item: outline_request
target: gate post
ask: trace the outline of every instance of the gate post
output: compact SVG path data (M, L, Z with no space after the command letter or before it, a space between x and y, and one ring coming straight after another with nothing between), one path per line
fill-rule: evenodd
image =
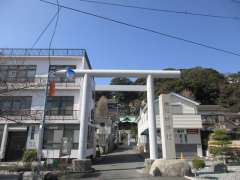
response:
M152 75L148 75L147 78L147 100L148 116L149 134L149 140L150 158L152 160L154 160L158 158L157 145L156 125L156 121L154 109L154 84Z
M80 120L79 139L79 148L78 159L74 159L72 162L73 166L73 171L78 172L88 172L92 171L91 165L91 161L90 159L86 159L87 141L88 125L90 116L88 116L89 111L88 110L88 105L89 85L89 76L86 72L83 77L82 90L81 108L80 115Z
M7 143L8 129L8 125L7 122L4 126L2 138L1 147L1 160L4 159L5 155L6 147Z
M80 122L79 139L79 159L82 160L86 158L87 138L88 124L88 115L87 117L88 109L87 96L88 92L88 88L89 76L88 74L84 74L83 78L82 95L81 105L80 118Z

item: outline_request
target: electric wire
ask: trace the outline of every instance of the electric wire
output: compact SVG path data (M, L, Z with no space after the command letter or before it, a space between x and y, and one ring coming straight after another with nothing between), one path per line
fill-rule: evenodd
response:
M240 20L240 17L224 16L220 15L208 14L194 12L188 11L181 11L166 9L151 8L138 6L130 5L128 5L117 3L108 2L104 1L86 0L78 0L87 3L91 3L95 4L111 6L120 7L136 9L143 10L151 11L156 12L168 13L175 14L189 15L194 16L199 16L212 18L227 19L236 20Z
M59 15L58 10L52 17L48 23L41 32L34 42L31 48L33 49L40 40L49 27L53 22L58 15L58 13ZM61 9L60 7L59 12Z
M59 4L60 7L66 9L80 13L91 16L108 21L116 23L133 28L138 29L155 34L163 36L169 38L195 45L203 47L214 50L228 54L234 55L236 56L240 56L240 53L224 49L223 49L209 45L204 43L198 42L191 40L187 39L177 36L165 33L155 30L144 27L139 26L128 23L123 21L117 20L107 17L84 11L66 6ZM45 3L57 6L57 4L55 3L44 0L39 0Z

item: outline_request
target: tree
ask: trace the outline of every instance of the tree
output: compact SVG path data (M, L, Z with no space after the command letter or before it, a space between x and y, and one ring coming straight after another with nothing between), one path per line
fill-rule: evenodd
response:
M199 157L194 157L192 161L192 165L194 170L195 170L195 177L197 175L197 171L205 167L205 163L204 160Z
M210 136L209 146L209 150L210 154L211 154L215 157L219 156L223 159L225 159L225 157L224 157L227 153L229 149L228 146L231 142L229 137L225 129L216 129Z
M229 83L222 86L221 91L220 97L218 101L221 106L228 108L233 112L240 112L240 84L229 84Z
M118 103L127 105L133 100L137 99L138 97L138 93L136 92L115 92L111 94L114 96ZM113 85L133 85L133 83L130 79L126 78L114 78L112 79L110 84Z
M181 72L182 73L180 79L155 79L155 95L159 95L163 93L167 93L174 92L182 94L194 99L202 104L216 104L218 103L218 99L220 95L220 87L227 82L226 81L224 77L224 76L215 70L210 68L194 67L196 68L186 69L182 69ZM145 79L140 78L135 81L135 84L145 84Z
M205 68L197 67L196 68L188 69L182 71L182 78L183 86L188 89L192 92L195 98L195 100L201 102L201 104L217 104L219 96L220 96L220 87L221 85L226 83L224 76L215 70L209 68Z
M97 103L96 107L96 111L95 116L96 121L100 123L105 122L105 120L108 115L108 101L106 97L104 96L102 96Z

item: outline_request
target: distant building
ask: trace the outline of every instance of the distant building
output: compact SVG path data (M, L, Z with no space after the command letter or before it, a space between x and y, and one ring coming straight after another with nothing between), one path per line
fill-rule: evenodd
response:
M117 135L118 139L118 143L128 145L136 145L137 135L137 125L136 116L121 116L119 119L118 127L118 131Z
M226 79L227 79L228 83L233 84L240 84L240 72L233 74L229 74L225 75Z
M206 152L208 148L208 143L209 135L216 129L226 129L229 135L231 135L233 139L234 139L236 135L235 130L237 130L240 126L240 114L238 113L232 113L227 109L219 105L199 105L198 107L198 111L201 116L202 120L202 123L203 127L201 135L202 135L202 140L203 154L206 155Z
M225 128L225 115L228 111L227 109L222 107L219 105L199 105L198 107L198 111L202 118L203 130L207 131L207 130L211 131L216 128Z
M199 105L198 107L198 111L202 118L203 128L203 130L207 131L211 131L218 128L223 128L228 130L229 131L240 127L240 113L233 113L231 112L227 109L219 105Z
M91 67L85 50L77 49L46 49L0 49L0 140L0 158L5 161L15 161L20 160L24 149L38 149L40 146L39 128L40 124L43 120L45 112L45 122L43 142L42 158L60 158L60 152L63 138L68 138L72 149L69 158L78 158L79 137L81 102L82 93L81 89L82 85L82 78L68 79L65 77L56 77L54 72L67 68L90 69ZM94 103L94 93L89 91L89 96L93 98L88 100L89 110L88 122L89 120L87 150L84 156L91 156L95 154L94 133L93 115ZM52 96L48 96L46 100L46 109L44 109L45 105L46 86L48 74L49 74L49 80L55 82L56 95ZM94 84L94 79L89 84L93 90Z
M171 105L170 103L171 110L173 117L173 126L175 134L175 140L176 154L178 158L182 154L186 157L191 157L197 155L202 156L201 136L200 132L202 128L201 116L198 113L198 107L199 103L175 93L170 93L170 97ZM144 146L147 153L148 151L148 141L149 143L148 129L147 106L140 110L140 114L137 120L138 124L138 146ZM162 156L161 137L160 119L159 112L159 98L155 100L156 125L157 127L157 140L159 156L160 157Z

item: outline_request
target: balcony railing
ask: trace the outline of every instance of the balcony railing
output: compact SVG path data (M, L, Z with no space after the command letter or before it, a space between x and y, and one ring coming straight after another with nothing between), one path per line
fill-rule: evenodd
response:
M86 54L86 50L84 49L40 49L22 48L0 48L0 55L5 56L50 56L85 56Z
M46 49L38 48L40 49L33 48L35 49L29 48L0 48L0 56L83 56L87 62L90 67L89 67L91 70L91 65L89 61L89 59L87 53L85 49Z
M0 121L5 120L11 121L13 122L20 123L24 121L39 121L43 119L43 110L29 110L11 111L5 111L1 110L0 113ZM66 110L58 111L48 110L44 112L46 113L45 120L50 120L48 121L55 120L79 120L80 112L79 110Z
M8 82L0 81L0 93L6 93L10 91L13 91L27 89L37 89L46 87L47 82L47 78L45 77L37 77L33 78L27 79L25 81L17 82ZM66 81L59 81L57 80L55 85L56 87L56 89L61 88L79 88L81 84L80 81L81 83L80 79L74 79L76 80Z

